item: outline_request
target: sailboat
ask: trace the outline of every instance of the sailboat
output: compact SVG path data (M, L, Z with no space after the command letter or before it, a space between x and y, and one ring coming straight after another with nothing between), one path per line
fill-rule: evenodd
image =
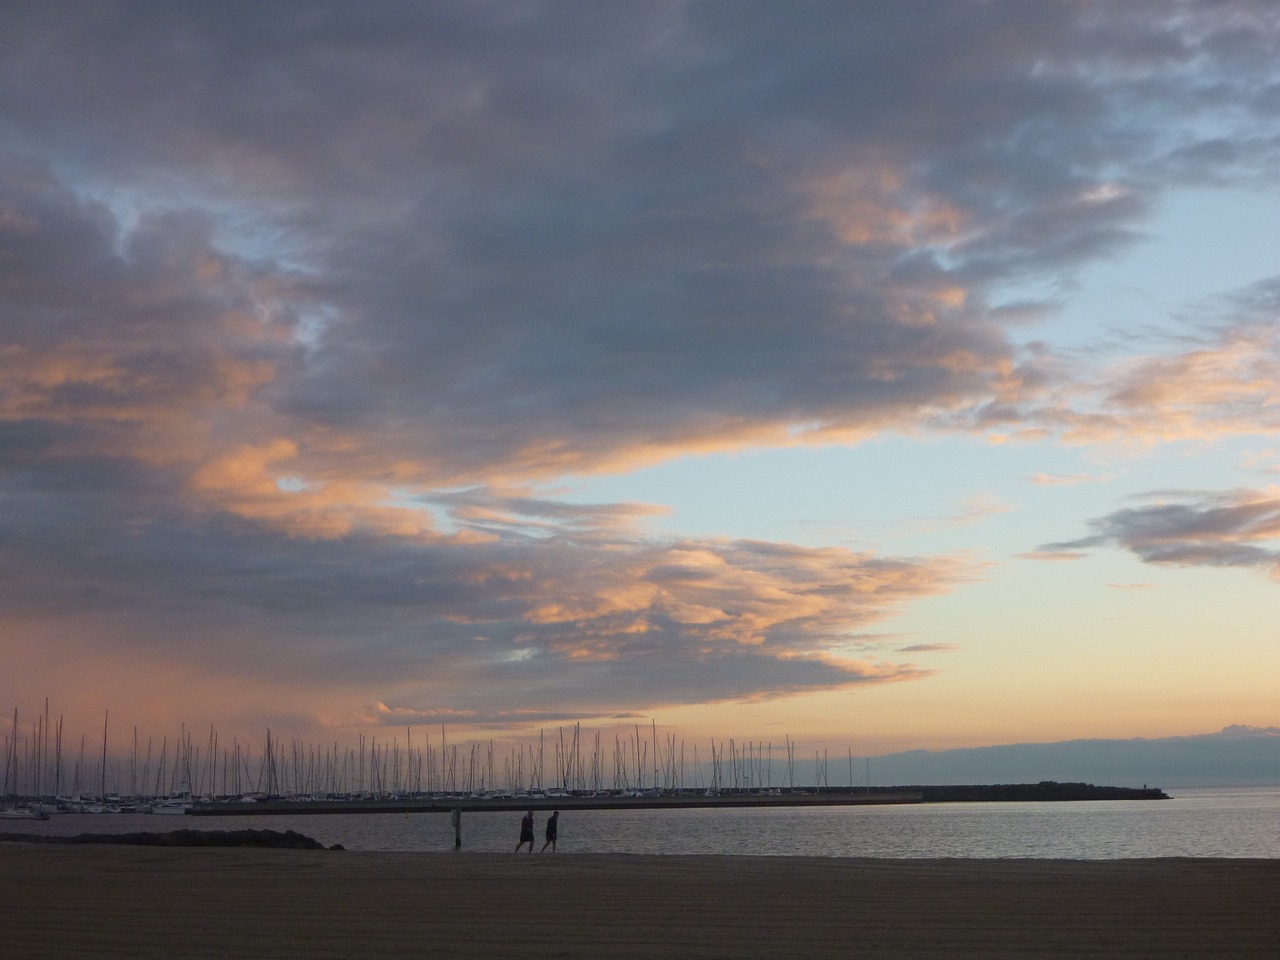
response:
M15 707L11 735L9 739L9 748L6 754L4 796L8 802L0 811L0 819L47 820L50 815L38 807L27 804L18 804L16 795L11 796L9 788L10 784L10 771L13 771L15 783L18 775L17 740L18 720L18 711Z

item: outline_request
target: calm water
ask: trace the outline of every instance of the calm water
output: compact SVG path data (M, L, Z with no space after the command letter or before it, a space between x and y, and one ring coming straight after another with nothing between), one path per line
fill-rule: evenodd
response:
M912 858L946 857L1111 859L1161 857L1280 857L1280 788L1180 790L1171 800L1050 803L996 803L802 809L569 811L561 813L559 852L600 852L646 854L721 854ZM341 843L348 849L387 851L446 851L454 847L448 814L423 814L200 817L62 814L43 822L0 821L0 832L76 833L261 828L298 831L328 844ZM464 813L463 851L501 852L513 850L517 842L519 813ZM536 849L540 849L546 813L538 812Z

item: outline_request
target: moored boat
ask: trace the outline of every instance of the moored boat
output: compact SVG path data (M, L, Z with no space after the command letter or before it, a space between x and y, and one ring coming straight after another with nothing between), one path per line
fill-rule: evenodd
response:
M0 819L45 820L49 819L49 814L42 809L30 807L15 807L0 809Z
M191 806L190 802L180 799L170 798L155 802L148 808L148 812L153 814L170 815L181 815L185 814L189 811Z

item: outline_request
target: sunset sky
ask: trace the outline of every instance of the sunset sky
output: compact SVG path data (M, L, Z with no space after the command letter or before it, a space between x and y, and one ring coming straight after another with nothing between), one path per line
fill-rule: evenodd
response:
M267 730L329 743L445 725L457 739L521 739L567 724L605 731L653 722L680 735L823 745L856 754L1090 737L1163 737L1280 721L1280 4L1258 2L528 2L9 2L0 16L0 708L31 722L46 702L75 732L100 730L104 716L159 737L185 725L251 741Z

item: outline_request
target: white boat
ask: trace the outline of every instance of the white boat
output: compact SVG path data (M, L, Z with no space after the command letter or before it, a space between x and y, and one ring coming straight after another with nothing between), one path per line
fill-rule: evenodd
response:
M49 819L49 814L41 809L28 807L11 807L0 810L0 819L45 820Z
M167 799L156 802L150 806L149 812L153 814L170 815L184 815L190 810L190 804L182 800L176 799Z

